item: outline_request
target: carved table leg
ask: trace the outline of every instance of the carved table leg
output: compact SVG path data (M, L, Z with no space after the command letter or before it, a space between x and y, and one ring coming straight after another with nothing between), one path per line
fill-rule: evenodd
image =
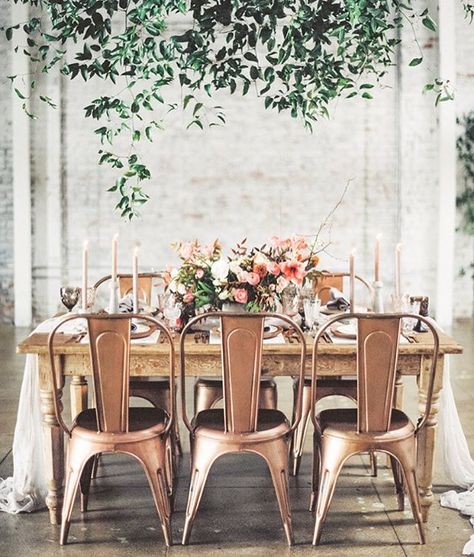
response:
M434 463L435 439L438 418L439 402L443 379L444 357L440 356L438 360L434 385L431 408L426 425L420 432L418 436L417 444L417 476L423 522L427 522L429 510L434 500L432 486ZM430 362L430 358L424 357L421 364L421 372L418 378L419 396L419 411L424 412L426 401L429 380Z
M71 419L74 420L79 413L84 410L88 408L88 385L87 380L84 376L78 375L74 375L71 380L70 387L71 415Z
M46 464L46 472L48 480L48 494L46 498L46 503L50 513L50 522L53 524L60 524L63 500L64 460L64 436L63 432L59 426L55 416L49 358L48 355L38 355L38 363L41 405L41 409L43 417L43 426L45 438ZM64 383L64 377L61 374L61 396ZM58 371L62 367L58 365Z

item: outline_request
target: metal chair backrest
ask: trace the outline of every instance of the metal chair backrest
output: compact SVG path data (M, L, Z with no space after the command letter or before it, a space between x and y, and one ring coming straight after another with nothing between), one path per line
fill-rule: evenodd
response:
M143 301L146 305L151 305L153 287L158 279L164 282L164 279L162 273L138 273L138 298ZM133 274L119 273L121 274L117 274L120 296L122 298L133 291ZM105 282L111 280L111 275L107 275L97 281L94 286L94 291Z
M183 419L189 425L185 410L184 386L185 376L185 336L190 327L207 318L218 318L220 322L221 350L224 411L224 431L230 433L249 433L257 431L258 407L262 361L262 349L265 318L279 319L293 326L300 341L301 349L301 363L300 378L303 379L304 367L305 343L303 334L297 325L286 316L273 313L244 313L212 312L193 318L182 331L180 345L182 386L181 390Z
M129 392L131 332L132 319L137 318L149 322L153 330L160 329L160 335L165 335L169 345L170 405L168 429L174 417L174 345L168 329L161 323L152 317L132 314L86 314L82 315L67 317L54 328L49 335L48 342L55 397L55 412L60 424L66 432L70 434L68 429L60 417L60 408L56 367L53 344L57 332L65 322L75 319L85 319L87 323L87 329L89 337L89 348L96 406L98 432L121 433L128 432L129 420Z
M319 330L314 342L313 353L312 410L313 422L317 425L315 421L317 364L319 340L329 327L342 320L357 320L357 378L358 396L357 405L358 429L359 433L368 433L385 432L389 430L394 398L394 393L402 318L421 319L428 326L434 338L426 406L423 418L417 428L423 427L430 409L439 349L439 335L431 321L414 314L353 314L338 315L330 320Z
M335 288L343 293L344 293L344 278L350 277L350 273L344 272L339 272L321 271L323 273L314 278L313 287L315 293L320 299L322 304L325 304L331 300L330 289ZM356 281L367 289L371 304L373 299L373 288L366 280L358 275L355 275Z

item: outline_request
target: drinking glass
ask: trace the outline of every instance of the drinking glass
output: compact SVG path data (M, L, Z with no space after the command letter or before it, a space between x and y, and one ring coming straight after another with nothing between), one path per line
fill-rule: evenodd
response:
M297 288L293 285L289 285L282 293L282 310L284 314L290 317L294 317L298 313L299 307L299 294Z
M87 311L91 310L94 304L95 300L95 290L92 286L87 288L86 299L86 309ZM82 300L82 289L80 289L81 307L82 308L83 307Z
M320 315L320 306L321 304L319 298L314 297L312 298L306 298L303 303L304 309L304 314L305 322L310 332L313 330L314 326L318 324L318 322Z
M174 297L170 296L166 302L164 310L164 316L168 325L172 329L176 329L178 326L177 321L181 315L181 311L182 309L181 304L175 302Z
M70 313L77 303L80 297L81 292L81 288L68 286L64 286L60 288L60 294L61 300L65 307L66 307Z

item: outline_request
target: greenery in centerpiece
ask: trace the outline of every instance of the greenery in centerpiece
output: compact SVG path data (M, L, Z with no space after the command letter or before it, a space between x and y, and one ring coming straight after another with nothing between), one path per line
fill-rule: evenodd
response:
M222 304L231 302L243 304L247 310L253 312L274 310L281 297L282 292L291 284L302 286L304 281L312 279L317 273L319 258L314 249L315 244L310 245L304 237L296 235L288 238L272 237L269 242L259 247L247 248L245 240L237 245L229 256L223 256L220 244L217 240L212 244L201 246L197 240L175 244L175 248L182 261L181 266L170 273L168 287L177 301L185 305L193 304L196 311L222 308Z
M370 101L376 87L393 63L402 25L419 22L434 33L436 26L427 9L419 9L413 0L162 0L13 0L31 6L31 18L5 28L6 38L15 42L17 51L29 56L31 69L30 91L53 108L58 101L41 92L39 75L58 69L66 78L108 82L108 92L89 99L84 106L85 117L97 122L95 133L100 140L99 163L116 169L120 174L109 190L118 196L117 208L124 217L132 218L149 197L141 184L152 176L140 152L141 142L150 142L164 126L168 116L180 108L189 113L189 127L202 128L225 123L225 110L211 101L217 91L243 95L256 93L265 108L289 113L310 129L319 118L329 116L330 105L335 99L359 96ZM28 93L24 88L25 76L10 75L10 79L29 116ZM425 88L436 93L437 101L452 98L447 84L437 78ZM179 103L169 98L170 86L176 83L182 89ZM125 137L130 147L124 155L115 145L118 137ZM471 20L474 12L472 2L463 0L466 17ZM415 67L423 61L422 48L408 64Z

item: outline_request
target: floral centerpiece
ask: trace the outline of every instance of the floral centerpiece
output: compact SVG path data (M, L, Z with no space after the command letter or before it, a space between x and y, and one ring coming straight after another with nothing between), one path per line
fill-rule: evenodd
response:
M260 247L247 248L245 240L236 246L229 257L223 256L220 244L217 240L212 244L202 247L197 241L174 244L175 248L182 261L181 267L173 273L169 287L178 301L184 304L194 304L195 309L217 309L222 307L223 303L233 302L243 304L248 311L265 311L274 310L284 290L290 285L302 286L305 279L312 278L315 274L319 259L314 249L303 236L293 236L289 238L272 237L270 241Z

